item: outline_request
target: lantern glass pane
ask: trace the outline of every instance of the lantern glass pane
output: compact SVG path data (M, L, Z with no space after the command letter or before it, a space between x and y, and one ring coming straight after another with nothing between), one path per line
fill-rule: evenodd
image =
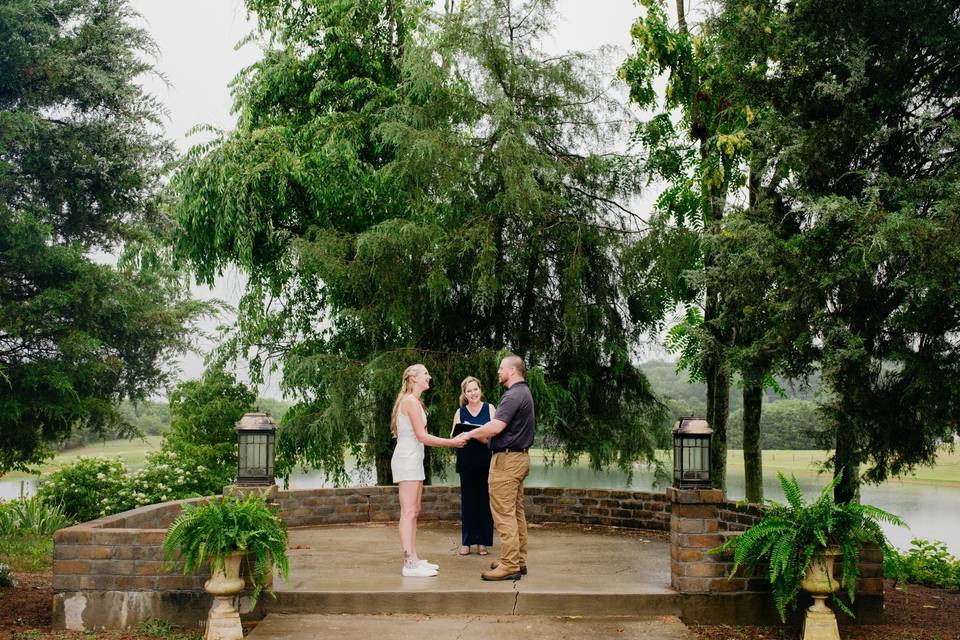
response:
M238 466L243 476L242 470L246 469L248 465L247 460L247 438L245 433L240 433L238 440Z
M674 443L673 459L674 475L675 480L680 480L682 471L681 448L679 440L675 438Z

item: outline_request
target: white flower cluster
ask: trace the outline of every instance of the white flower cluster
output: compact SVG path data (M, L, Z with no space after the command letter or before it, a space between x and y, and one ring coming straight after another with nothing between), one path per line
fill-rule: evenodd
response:
M77 521L84 521L155 503L214 493L230 479L220 477L226 472L211 469L192 460L181 459L173 451L163 449L148 455L143 468L131 474L120 459L81 457L50 476L41 487L41 493L73 508L68 517Z

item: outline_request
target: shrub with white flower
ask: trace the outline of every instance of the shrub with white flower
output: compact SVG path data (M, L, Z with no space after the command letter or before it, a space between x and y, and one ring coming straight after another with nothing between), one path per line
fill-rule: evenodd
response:
M128 477L126 485L120 489L106 508L111 514L155 503L217 493L220 489L211 491L209 487L211 483L211 479L198 477L191 473L192 461L179 459L173 452L163 449L147 456L145 466ZM218 487L222 489L225 482Z
M119 459L93 458L80 457L76 462L66 465L43 482L39 491L44 498L64 505L67 516L74 522L83 522L150 504L199 496L218 494L231 479L222 470L218 472L198 466L193 461L181 458L166 448L148 455L144 467L131 474Z
M66 517L72 522L84 522L101 517L104 513L104 507L127 483L127 470L119 458L101 458L80 456L75 462L65 465L42 482L37 492L47 503L62 504Z

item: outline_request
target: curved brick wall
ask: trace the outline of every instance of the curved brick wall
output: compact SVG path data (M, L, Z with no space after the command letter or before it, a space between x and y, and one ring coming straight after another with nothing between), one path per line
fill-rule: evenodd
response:
M211 599L203 590L206 572L183 576L181 563L168 570L160 546L170 523L179 515L184 504L202 502L206 497L147 506L64 529L54 534L55 556L53 575L55 628L81 630L131 627L151 617L165 619L185 627L195 626L204 619ZM538 523L552 522L662 530L670 528L670 506L664 494L643 492L531 487L525 490L527 520ZM275 499L288 526L302 526L396 521L399 517L397 486L280 491ZM459 488L455 486L425 486L421 520L458 521L460 512ZM241 610L251 619L262 615L262 609L252 610L241 603Z
M670 506L665 494L627 491L526 487L525 492L525 508L528 521L538 523L551 522L660 530L667 531L670 525ZM291 526L303 526L395 521L399 519L399 505L396 486L280 491L276 497L283 519ZM420 519L424 521L458 521L460 516L459 488L455 486L426 486L424 490Z
M720 490L669 490L665 493L608 490L528 487L524 490L527 519L535 524L549 522L671 531L671 575L674 588L684 596L684 619L701 623L751 619L759 622L770 612L768 586L762 577L728 579L732 558L706 552L755 523L763 512L756 506L728 502ZM160 618L188 628L197 626L205 619L211 598L203 592L204 573L182 576L182 564L167 572L160 548L166 529L186 504L208 499L202 498L153 505L61 530L55 534L54 591L54 628L84 630L131 627L149 618ZM390 486L280 491L274 500L290 527L396 521L399 517L398 488ZM878 620L883 605L882 558L878 549L865 549L861 561L861 579L858 588L858 621ZM420 518L425 521L458 521L460 511L459 488L455 486L425 486ZM264 614L261 603L254 611L241 598L239 605L246 617L257 618Z

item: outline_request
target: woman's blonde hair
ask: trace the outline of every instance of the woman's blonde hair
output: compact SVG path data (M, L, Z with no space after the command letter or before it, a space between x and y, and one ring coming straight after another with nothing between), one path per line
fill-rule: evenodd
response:
M461 393L459 398L461 407L468 404L466 396L466 387L471 383L476 383L481 392L481 399L483 398L482 391L482 386L477 378L471 376L467 376L461 383Z
M401 402L406 395L412 393L413 381L413 377L417 374L419 370L427 370L423 364L415 364L407 367L403 373L401 387L395 402L393 406L391 420L391 433L394 439L398 437L397 424L397 418ZM423 403L418 399L423 408Z

